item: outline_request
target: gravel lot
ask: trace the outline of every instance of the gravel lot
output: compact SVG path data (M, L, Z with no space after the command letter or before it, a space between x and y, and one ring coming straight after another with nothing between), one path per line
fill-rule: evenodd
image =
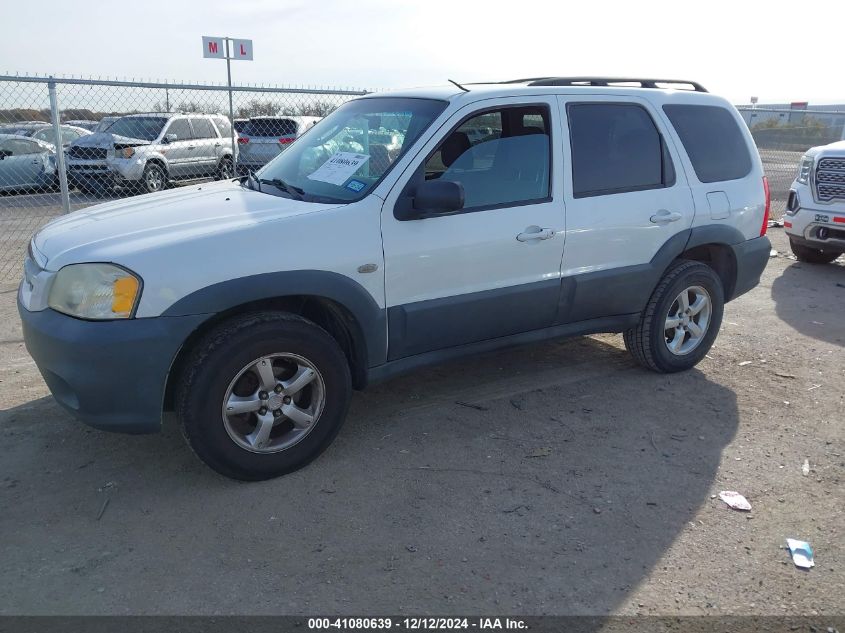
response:
M757 289L727 306L722 332L708 358L689 373L664 377L637 368L625 352L620 336L593 336L493 353L405 376L355 396L350 417L335 444L307 469L271 482L244 484L223 479L197 462L171 419L161 435L134 437L107 434L77 424L55 405L22 344L11 284L0 289L0 614L289 614L293 613L580 614L842 614L845 592L845 454L843 423L845 264L810 266L790 260L782 231L770 230L777 251ZM794 567L783 547L787 536L811 541L817 565L807 573ZM754 506L750 514L729 510L714 496L724 489L741 491Z

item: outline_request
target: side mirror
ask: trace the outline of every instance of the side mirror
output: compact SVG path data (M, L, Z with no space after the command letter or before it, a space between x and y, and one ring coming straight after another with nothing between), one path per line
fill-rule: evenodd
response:
M14 154L11 150L2 149L4 150L0 150L0 160L4 160L5 158L10 157Z
M435 180L429 180L420 184L415 191L413 199L413 208L417 213L418 217L422 217L453 212L459 210L464 207L465 195L463 185L459 182Z
M162 140L164 144L168 144L174 142L178 140L178 136L176 134L172 133L167 133Z

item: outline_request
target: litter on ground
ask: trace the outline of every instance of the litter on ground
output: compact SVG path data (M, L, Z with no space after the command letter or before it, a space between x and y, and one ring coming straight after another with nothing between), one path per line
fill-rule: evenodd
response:
M786 542L795 565L800 568L809 569L815 566L813 555L813 550L808 542L787 538Z
M720 491L719 496L727 505L733 509L745 511L751 511L751 505L744 496L734 491Z

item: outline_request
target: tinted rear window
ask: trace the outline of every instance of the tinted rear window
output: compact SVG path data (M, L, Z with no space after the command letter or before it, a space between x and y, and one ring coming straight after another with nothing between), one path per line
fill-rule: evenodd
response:
M661 137L649 113L639 105L619 103L572 103L568 108L572 152L573 196L577 198L659 188L673 186L675 179L671 159L666 151Z
M705 183L741 179L749 174L752 166L750 154L744 137L733 115L727 109L717 106L685 105L665 105L663 108L677 132L689 156L698 179Z
M243 132L246 136L263 136L278 137L288 135L295 135L297 131L297 127L296 122L290 119L252 119L247 124Z

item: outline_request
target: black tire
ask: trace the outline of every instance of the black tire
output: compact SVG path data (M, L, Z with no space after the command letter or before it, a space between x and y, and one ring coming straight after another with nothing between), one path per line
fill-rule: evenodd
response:
M799 261L806 263L817 264L827 264L832 262L842 255L842 251L836 250L824 250L811 247L797 243L790 238L790 246L793 253Z
M223 157L219 163L215 175L215 180L232 180L235 176L235 170L234 165L230 157Z
M717 335L722 321L724 306L724 292L721 280L712 268L700 262L679 259L666 272L655 289L640 318L638 325L624 332L625 346L639 364L648 369L662 373L678 372L692 368L707 354ZM671 308L676 305L675 301L685 288L700 287L707 291L710 301L710 313L708 326L697 347L682 355L673 354L667 345L665 324Z
M140 189L145 193L154 193L165 190L167 184L167 175L164 169L158 163L148 163L144 170L142 180L139 185Z
M281 312L259 312L232 318L215 328L196 345L180 378L176 395L176 411L182 422L185 437L197 456L218 473L234 479L254 481L276 477L302 468L322 453L334 439L345 420L351 395L351 377L346 357L336 341L322 328L299 316ZM252 452L238 445L225 428L222 411L223 402L230 384L242 369L257 359L275 353L296 354L309 360L318 370L325 384L325 404L309 432L297 443L279 452L269 453Z

